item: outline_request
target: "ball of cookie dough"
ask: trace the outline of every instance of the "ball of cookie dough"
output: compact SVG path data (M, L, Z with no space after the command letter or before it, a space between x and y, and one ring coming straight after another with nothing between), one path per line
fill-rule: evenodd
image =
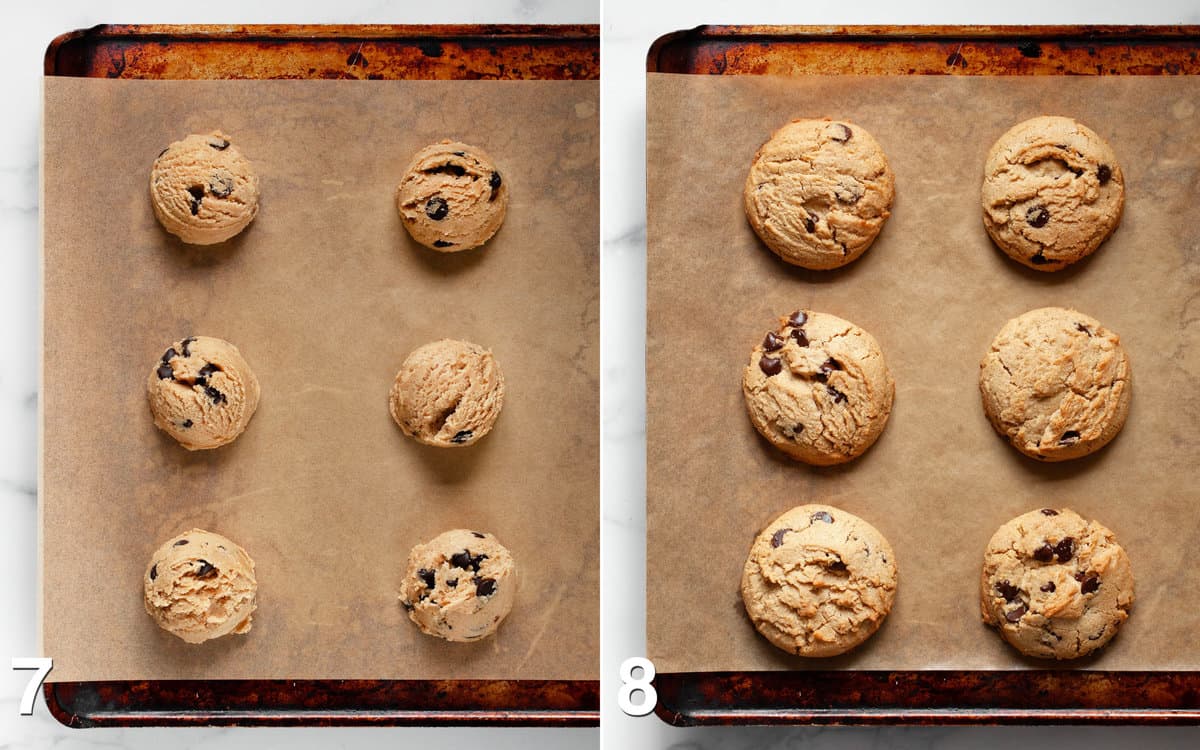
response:
M504 377L491 351L466 341L443 339L422 346L410 353L397 374L390 393L390 410L393 418L404 433L424 444L441 447L459 447L474 444L491 430L502 409L505 392Z
M477 641L493 633L512 609L517 585L517 571L510 552L492 534L460 529L443 532L429 542L415 546L410 553L400 595L401 604L422 632L455 642Z
M488 154L479 148L459 142L443 141L422 149L413 157L396 191L396 204L403 224L412 238L422 245L443 252L455 252L473 248L483 244L497 232L503 222L508 202L508 187Z
M874 241L889 216L894 196L894 176L881 146L864 128L845 121L797 119L780 128L756 153L744 186L744 209L751 226L764 243L786 262L811 269L830 269L846 265L862 255Z
M822 657L838 655L853 649L875 633L893 605L897 581L895 556L887 540L869 523L843 510L826 505L810 504L793 508L772 521L754 540L742 574L741 591L746 611L758 631L776 647L799 656Z
M193 134L168 146L155 160L150 177L150 192L155 215L166 230L187 244L205 245L222 242L238 234L256 217L259 203L259 181L250 163L223 133L215 131L206 135Z
M258 381L235 346L217 337L188 337L169 346L150 372L147 383L149 402L155 425L173 437L188 450L212 449L230 443L243 432L257 408L260 392Z
M1131 367L1118 335L1093 318L1073 310L1049 307L1035 309L1009 321L996 336L981 363L980 386L984 409L995 430L1023 454L1044 461L1060 461L1081 457L1100 449L1116 436L1127 418L1131 396Z
M1117 228L1123 212L1124 194L1123 174L1112 148L1092 130L1068 117L1042 116L1020 123L1001 136L989 152L984 169L982 200L984 225L995 244L1016 261L1039 271L1056 271L1089 255Z
M1094 521L1087 521L1071 510L1045 508L1023 514L1000 527L986 548L981 578L981 609L983 622L996 628L1005 640L1025 655L1042 658L1069 659L1086 655L1109 643L1128 616L1134 599L1134 581L1128 557L1109 529Z
M153 555L144 575L144 607L159 626L189 643L199 643L231 633L244 634L251 629L252 616L256 608L256 582L253 562L243 548L221 535L199 529L192 529L165 542Z
M758 432L786 455L812 465L828 465L846 462L864 453L881 435L893 405L894 383L876 339L856 325L828 313L799 310L781 319L753 350L743 378L743 393L750 418Z

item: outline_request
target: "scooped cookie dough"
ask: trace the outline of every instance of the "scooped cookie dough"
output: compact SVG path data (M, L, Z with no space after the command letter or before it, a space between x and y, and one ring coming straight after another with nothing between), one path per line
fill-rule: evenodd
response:
M403 224L414 240L427 247L444 252L457 252L482 245L497 232L504 220L508 201L508 187L488 154L481 149L459 142L443 141L422 149L413 157L396 191L396 204Z
M994 428L1024 455L1047 461L1061 461L1081 457L1100 449L1117 435L1127 418L1131 397L1131 367L1118 335L1101 325L1096 319L1073 310L1051 307L1033 310L1007 322L995 338L981 363L980 386L984 408Z
M894 383L879 346L869 333L849 322L828 313L799 310L781 320L753 350L743 378L743 391L748 414L756 429L776 447L793 458L813 465L830 465L849 461L865 452L881 434L890 414L894 396Z
M994 144L985 162L982 198L984 225L997 246L1018 262L1040 271L1056 271L1089 255L1117 228L1122 216L1124 197L1123 173L1111 147L1092 130L1068 117L1040 116L1021 123L1009 130Z
M424 444L441 447L459 447L473 444L491 430L503 407L505 388L503 375L491 351L466 341L444 339L421 346L409 354L396 376L390 395L390 413L404 433Z
M160 627L189 643L199 643L231 633L244 634L250 630L255 609L257 587L254 564L243 548L221 535L198 529L192 529L164 543L154 554L144 576L144 607Z
M886 539L871 524L843 510L825 505L812 504L796 507L779 516L760 533L753 544L742 575L741 592L746 611L759 632L778 648L799 656L822 657L838 655L853 649L875 633L892 607L897 584L897 572L894 554Z
M171 345L152 369L147 384L149 401L155 424L189 450L213 449L231 442L243 432L257 408L260 394L259 382L235 346L220 339L200 336L186 338Z
M415 545L409 556L400 599L410 618L422 632L455 642L477 641L493 633L512 609L517 586L517 571L510 552L491 534L461 529L443 532L427 543Z
M187 244L205 245L222 242L238 234L256 217L259 204L259 180L250 163L225 134L215 131L208 135L193 134L168 146L155 160L150 177L150 192L155 215L166 230Z
M1128 616L1134 599L1134 581L1129 559L1111 531L1095 521L1086 521L1072 510L1047 508L1026 513L1003 525L992 538L985 553L981 579L981 607L983 622L996 628L1005 640L1025 655L1043 658L1070 659L1086 655L1110 642Z
M868 249L889 217L894 195L894 176L881 146L866 130L852 123L799 118L780 128L756 153L744 186L744 209L750 225L768 247L787 262L811 269L831 269L851 263Z

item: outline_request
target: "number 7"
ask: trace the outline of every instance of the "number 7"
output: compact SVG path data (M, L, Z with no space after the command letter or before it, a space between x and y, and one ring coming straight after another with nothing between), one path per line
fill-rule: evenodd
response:
M19 714L24 715L32 715L37 691L51 670L53 665L52 658L30 657L12 657L12 670L36 670L35 674L26 687L19 706Z

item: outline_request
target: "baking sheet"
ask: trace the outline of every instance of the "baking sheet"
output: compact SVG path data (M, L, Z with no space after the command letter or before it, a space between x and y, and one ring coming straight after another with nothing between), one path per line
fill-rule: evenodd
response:
M51 680L354 678L371 679L596 679L598 655L598 82L107 81L46 79L44 126L43 583L43 652L56 660ZM451 644L420 634L397 603L398 584L410 546L459 525L491 531L511 549L523 575L515 609L494 637L475 644ZM257 563L259 606L251 633L193 647L158 629L141 608L141 575L156 545L193 525L223 533L244 546ZM388 389L402 360L417 345L442 337L462 337L492 348L507 377L506 408L491 435L470 450L426 448L403 436L387 412ZM147 371L169 342L192 333L220 336L238 345L260 380L263 400L246 433L216 452L188 453L152 425L144 391ZM185 134L217 128L229 133L260 172L262 205L254 224L225 247L185 247L158 228L147 195L148 168L163 146ZM484 249L442 256L416 246L402 229L391 197L402 170L416 149L447 136L482 146L494 157L512 190L506 223Z
M1200 405L1195 386L1200 360L1200 230L1189 216L1200 184L1200 82L1192 78L734 77L652 74L648 75L648 518L647 653L660 673L805 669L1005 669L1053 666L1121 670L1190 670L1200 667L1200 612L1179 603L1200 585L1200 571L1185 556L1200 543ZM1133 561L1138 600L1120 635L1097 657L1062 665L1023 659L978 619L978 577L985 543L1001 524L1023 511L1048 505L1070 507L1111 527ZM782 511L805 502L827 502L867 518L890 539L899 564L896 606L878 633L855 652L833 660L801 660L776 649L758 635L745 615L738 588L742 566L756 532ZM993 432L982 410L977 385L979 360L1003 322L1029 309L1050 304L1077 307L1122 335L1134 371L1131 416L1115 441L1094 456L1064 464L1041 464L1022 457ZM885 433L863 457L842 467L814 468L790 461L758 436L746 415L739 381L751 350L778 317L799 307L831 312L863 326L879 340L897 384L895 406ZM814 272L787 266L759 242L744 218L740 193L753 153L781 124L800 116L850 119L871 131L887 153L897 180L894 213L867 255L840 271ZM1090 259L1055 275L1024 269L993 247L982 226L979 193L983 161L992 142L1013 124L1039 114L1070 114L1103 135L1116 149L1126 176L1126 209L1121 228Z

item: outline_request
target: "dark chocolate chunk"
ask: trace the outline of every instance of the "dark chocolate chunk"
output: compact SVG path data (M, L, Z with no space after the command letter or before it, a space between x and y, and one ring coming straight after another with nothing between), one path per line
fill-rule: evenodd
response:
M832 358L828 358L818 369L818 372L815 377L819 382L826 382L830 372L839 371L843 369L839 362Z
M460 165L448 163L431 169L424 170L424 174L449 174L456 177L462 177L466 175L466 169Z
M465 157L465 152L461 151L457 151L452 153L455 155L461 157Z
M853 132L847 125L840 123L836 123L836 126L841 130L830 136L832 140L842 143L848 142L852 138Z
M844 562L839 559L829 564L827 567L828 570L836 572L846 572L847 568Z
M762 347L765 351L776 351L784 346L784 341L777 335L773 332L768 332L763 340Z
M181 347L182 353L184 357L189 357L190 353L189 348L191 343L195 342L195 337L188 337L181 341Z
M181 422L181 427L186 429L192 427L194 423L191 419L186 419L182 424Z
M1069 446L1078 443L1081 437L1079 432L1074 430L1065 431L1058 442L1059 446Z
M440 221L448 215L449 209L447 201L439 196L434 196L429 199L425 207L425 211L428 217L436 221Z
M804 330L799 328L796 328L791 331L790 337L795 340L798 346L803 347L809 347L809 341Z
M208 187L210 192L216 197L223 198L228 196L234 191L235 185L234 180L230 177L219 175L214 175L210 178Z
M227 403L226 395L217 389L211 386L205 386L205 394L209 396L215 404Z
M1044 508L1040 511L1043 515L1050 516L1055 516L1059 514L1058 510L1048 508Z
M161 362L166 363L178 355L175 349L171 347L164 353L161 359Z
M778 358L764 356L760 358L759 364L761 371L769 377L778 374L782 371L782 361Z
M446 585L452 588L456 588L458 583L458 579L450 579L446 581Z
M835 403L847 402L847 398L844 393L832 386L826 386L827 391Z
M1051 581L1047 582L1040 587L1040 590L1044 592L1054 592L1056 589L1056 585Z
M805 311L801 310L797 310L790 315L787 321L788 325L794 327L802 327L807 323L808 317Z
M472 531L472 533L475 537L480 538L486 538L486 535L482 533L476 531Z
M1053 560L1055 552L1053 547L1048 544L1044 544L1034 550L1033 555L1034 559L1040 562L1050 562Z
M153 582L157 577L157 564L153 564L151 569L149 573L149 577Z
M1100 586L1100 577L1094 574L1077 573L1074 578L1082 584L1080 589L1082 594L1088 594L1096 592Z
M1004 580L996 584L995 589L1006 601L1011 602L1017 599L1021 591L1008 580Z
M198 374L193 381L193 385L203 387L207 387L207 378Z
M806 217L804 221L806 231L810 233L815 232L816 227L816 223L812 217Z
M821 510L816 512L811 515L810 519L813 523L818 521L830 524L834 523L833 517L826 511Z
M1075 326L1076 330L1083 332L1089 336L1089 337L1094 336L1090 328L1082 323L1077 322Z
M1027 210L1026 219L1028 224L1036 228L1044 227L1050 219L1050 215L1044 206L1033 206Z
M160 364L157 369L156 372L160 379L168 379L173 377L173 371L171 365L167 364Z
M1040 251L1030 258L1031 263L1035 265L1040 265L1047 264L1055 262L1054 260L1048 259L1044 256L1042 251Z
M433 245L439 248L452 247L455 243L439 239L434 241Z
M205 190L203 186L191 186L187 190L191 197L190 204L190 209L191 215L196 216L198 214L201 202L205 194Z
M1071 537L1065 537L1054 547L1054 553L1060 562L1066 562L1073 558L1074 552L1074 539Z
M195 577L201 579L207 579L215 577L218 572L217 568L209 562L205 560L199 560L196 562L200 563L200 568L195 572Z
M491 194L489 198L489 201L495 200L496 193L502 184L502 179L498 171L493 171L490 176L489 181L489 186L491 190Z
M203 365L198 372L198 376L208 378L206 377L212 374L221 371L219 367L210 362Z
M477 572L480 570L482 562L489 557L485 554L481 554L474 556L471 560L472 568Z
M217 150L222 151L228 148L230 144L230 142L224 138L210 137L208 141L208 145Z
M183 546L189 544L189 540L185 538L186 539L181 539L175 542L172 546L175 547Z
M477 576L472 579L476 586L476 595L481 597L493 595L496 590L496 580L489 578L482 578Z
M776 531L772 536L771 543L772 548L777 548L781 546L785 535L793 529L787 528L783 528Z
M473 432L472 430L462 430L457 432L451 439L450 442L457 444L461 444L471 439Z
M458 552L451 556L450 561L452 566L463 569L470 569L472 565L472 558L469 551L465 550L461 552Z
M1105 164L1101 164L1098 169L1098 174L1099 184L1103 186L1109 182L1112 175L1111 168Z
M1020 620L1027 611L1027 607L1023 602L1013 609L1005 613L1005 618L1008 622L1013 623L1019 622Z
M435 587L436 583L436 571L432 569L427 569L421 568L417 574L419 579L423 582L426 587L431 589Z

